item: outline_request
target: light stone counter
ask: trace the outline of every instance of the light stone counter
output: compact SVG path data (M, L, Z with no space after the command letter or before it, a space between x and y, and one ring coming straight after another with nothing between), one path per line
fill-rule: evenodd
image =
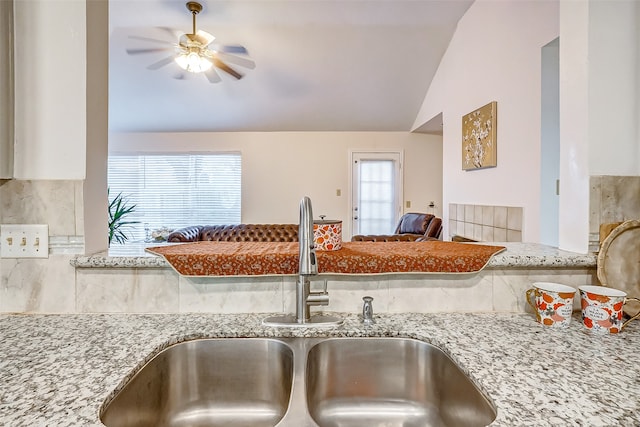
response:
M548 281L561 283L575 287L599 283L596 276L596 258L594 254L578 254L539 244L517 243L495 243L508 248L492 258L486 268L476 273L453 274L447 273L416 273L352 275L321 274L312 278L313 290L319 290L325 284L331 298L325 311L356 312L361 308L363 295L375 297L375 305L377 313L432 312L525 312L528 308L523 295L533 282ZM143 244L112 247L108 253L75 257L68 268L75 272L74 305L61 311L70 312L184 313L191 312L224 313L268 312L290 312L294 310L296 276L260 276L186 277L178 275L163 258L146 252Z
M173 343L187 339L206 337L310 336L402 336L420 339L438 345L454 359L496 406L498 415L492 426L640 426L640 366L637 362L637 349L640 342L640 322L634 322L618 336L592 336L587 334L576 316L568 330L553 330L536 323L532 315L507 313L479 314L446 313L442 314L392 314L377 316L377 325L365 329L355 315L349 315L343 327L330 330L271 329L260 325L263 314L234 315L188 314L146 315L117 314L105 315L2 315L0 321L0 426L100 426L99 413L102 404L134 370L160 350Z
M491 268L561 268L584 267L596 267L596 256L592 254L581 254L565 251L546 245L531 243L516 243L488 242L489 245L506 246L506 250L494 256L486 267ZM144 247L159 246L153 243L145 244L140 243L112 247L107 251L88 256L78 256L71 261L72 267L81 268L154 268L162 267L171 268L164 258L145 252Z

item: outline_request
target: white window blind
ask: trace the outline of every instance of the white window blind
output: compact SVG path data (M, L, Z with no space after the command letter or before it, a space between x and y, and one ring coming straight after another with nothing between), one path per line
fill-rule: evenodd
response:
M241 153L228 153L157 155L110 154L108 162L108 181L110 200L121 192L129 203L137 205L134 212L127 217L127 221L139 221L125 230L130 240L145 240L147 232L165 227L172 229L193 225L237 224L241 222Z

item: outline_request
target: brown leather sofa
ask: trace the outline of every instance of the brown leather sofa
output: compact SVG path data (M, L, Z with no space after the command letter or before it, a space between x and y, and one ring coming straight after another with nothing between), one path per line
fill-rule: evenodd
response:
M415 241L438 240L442 230L442 219L431 214L419 213L406 213L401 217L397 226L393 234L387 235L356 235L352 237L351 241L367 241L378 242L401 241Z
M241 242L245 241L252 242L298 242L298 224L237 224L234 225L192 226L179 229L172 232L166 240L170 242L220 241Z

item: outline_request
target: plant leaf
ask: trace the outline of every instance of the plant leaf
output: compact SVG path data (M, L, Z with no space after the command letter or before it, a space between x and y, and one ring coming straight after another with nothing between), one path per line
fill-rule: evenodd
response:
M109 231L108 236L110 245L114 240L118 243L123 243L128 240L128 236L121 228L134 224L138 224L140 221L126 221L125 217L135 212L136 204L128 205L127 201L124 195L120 192L111 200L110 200L108 205L109 209ZM110 188L108 188L108 196L110 192Z

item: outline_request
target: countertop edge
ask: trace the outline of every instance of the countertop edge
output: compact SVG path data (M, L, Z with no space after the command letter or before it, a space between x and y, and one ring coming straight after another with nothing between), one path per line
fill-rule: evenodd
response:
M507 247L505 251L493 256L485 268L492 269L517 268L595 268L597 263L597 255L592 253L582 254L565 251L545 245L532 243L494 243ZM132 252L139 252L131 255L122 251L112 250L90 255L77 255L70 260L70 265L76 268L161 268L172 269L169 263L162 257L145 252L143 247L133 247ZM407 274L431 274L429 273L403 273Z

